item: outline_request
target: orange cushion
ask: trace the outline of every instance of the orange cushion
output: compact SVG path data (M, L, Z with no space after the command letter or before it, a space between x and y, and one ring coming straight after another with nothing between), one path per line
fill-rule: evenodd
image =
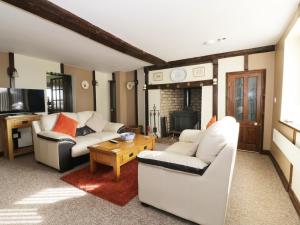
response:
M61 115L59 115L55 125L52 131L63 133L69 135L73 137L75 137L76 133L76 130L78 123L79 122L67 116L62 113L59 114Z
M213 116L207 124L206 126L206 130L208 128L217 121L216 118L216 116Z

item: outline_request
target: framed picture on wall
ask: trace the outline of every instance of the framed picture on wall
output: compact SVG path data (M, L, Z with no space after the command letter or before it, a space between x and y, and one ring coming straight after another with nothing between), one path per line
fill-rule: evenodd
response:
M157 73L153 73L153 80L156 81L162 81L163 79L163 72L155 72Z
M192 71L193 77L205 77L205 67L203 66L199 67L192 68L194 69Z

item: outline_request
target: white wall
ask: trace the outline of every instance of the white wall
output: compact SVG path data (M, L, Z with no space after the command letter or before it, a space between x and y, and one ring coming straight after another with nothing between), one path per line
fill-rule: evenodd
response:
M275 62L275 52L268 52L266 53L262 53L249 55L248 66L250 71L251 70L262 69L266 69L266 74L265 97L265 107L264 126L263 149L266 150L270 150L271 148L272 132L272 120L273 108L274 88L274 84Z
M143 86L145 82L145 76L144 69L142 68L137 70L138 88L138 92L137 90L138 96L138 125L142 125L144 128L144 133L145 131L145 91L143 90Z
M96 108L97 112L100 112L105 119L109 121L110 121L110 91L109 80L112 80L112 74L110 73L95 71L95 79L97 80L98 84L98 86L96 86Z
M19 76L15 80L15 86L16 88L39 89L47 89L46 72L60 72L60 63L45 60L31 57L18 54L14 54L15 60L15 66L18 72Z
M282 103L281 112L281 120L286 121L284 120L290 121L296 124L296 125L300 125L300 120L299 116L300 108L300 101L295 101L294 96L297 100L300 95L300 87L299 89L300 77L299 75L300 71L300 66L299 62L300 56L300 37L291 37L287 36L289 37L285 40L284 57L284 73L283 80L282 99Z
M31 57L18 54L14 54L15 66L18 72L19 77L15 78L15 88L36 89L42 89L46 90L47 84L47 76L46 72L55 72L60 73L60 63ZM45 112L48 113L47 100L46 91L45 92Z
M244 69L244 56L240 56L236 57L233 57L221 59L218 60L218 111L218 119L220 119L226 116L226 89L227 91L226 84L226 73L228 72L243 71Z
M202 93L201 112L201 128L204 129L206 128L206 125L209 121L213 115L213 86L203 86L202 89Z
M176 68L167 69L151 71L149 73L149 84L160 84L175 83L171 80L170 76L172 71L176 69L181 68L185 69L187 76L185 80L181 82L184 82L193 81L208 80L213 78L213 64L211 63L204 63L206 64L201 64L189 66L180 67ZM203 76L199 77L197 77L193 75L193 71L197 70L197 68L204 68L204 72ZM164 78L160 81L155 81L153 77L153 75L156 73L162 73L163 77Z

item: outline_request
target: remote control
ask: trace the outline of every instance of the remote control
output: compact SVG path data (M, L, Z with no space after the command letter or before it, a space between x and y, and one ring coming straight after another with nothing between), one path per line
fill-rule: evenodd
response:
M109 142L116 144L119 142L115 140L109 140Z

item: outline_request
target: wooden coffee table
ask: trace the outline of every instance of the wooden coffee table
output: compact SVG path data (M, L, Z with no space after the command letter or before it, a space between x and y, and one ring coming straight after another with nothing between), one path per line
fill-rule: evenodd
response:
M136 158L137 154L145 149L149 150L153 150L155 147L155 137L152 136L136 135L135 139L131 142L126 142L118 140L119 142L117 145L108 141L104 142L94 145L87 147L90 151L90 172L93 173L96 171L97 162L98 163L106 165L111 166L112 165L116 181L118 181L120 176L120 167L130 161Z

